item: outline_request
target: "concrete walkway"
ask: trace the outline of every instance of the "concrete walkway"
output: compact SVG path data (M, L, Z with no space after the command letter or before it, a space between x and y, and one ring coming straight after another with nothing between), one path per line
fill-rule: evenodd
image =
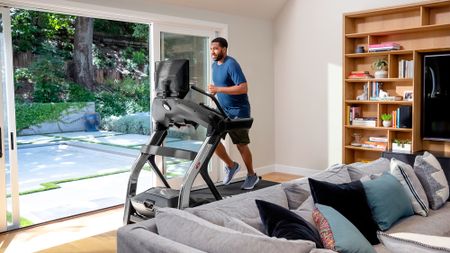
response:
M20 192L41 188L42 183L66 179L71 179L132 169L132 164L138 156L140 147L148 141L149 136L144 135L115 133L98 131L99 132L79 132L41 135L25 136L18 137L19 182ZM120 204L124 202L129 175L128 172L58 184L62 188L20 196L20 208L22 217L37 223ZM167 146L188 149L197 151L202 142L198 141L183 140L172 138L166 138ZM168 174L174 176L184 174L191 161L168 160ZM140 182L152 182L153 173L146 171L141 172ZM144 190L152 187L148 184L139 184L139 190Z

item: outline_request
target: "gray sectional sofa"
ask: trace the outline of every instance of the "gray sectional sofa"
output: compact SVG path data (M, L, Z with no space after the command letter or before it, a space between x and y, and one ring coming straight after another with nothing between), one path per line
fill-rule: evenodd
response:
M303 217L308 217L312 214L310 193L307 177L291 181L252 192L242 194L216 202L180 211L200 218L197 223L181 222L176 219L166 220L158 222L157 218L125 226L118 230L117 247L119 253L147 252L158 253L205 252L236 252L230 245L243 243L238 239L227 241L225 237L239 237L250 242L266 236L250 230L264 231L255 201L257 199L268 201L292 210ZM406 232L438 236L450 237L450 206L447 202L443 207L437 210L430 210L428 217L414 215L399 221L385 233ZM335 183L346 183L359 179L365 175L376 174L388 170L389 166L389 160L383 158L369 164L354 164L346 166L341 165L331 167L312 176L313 179ZM237 251L238 252L270 252L268 244L278 245L283 239L266 237L262 243L255 242L254 251L247 247ZM277 246L280 252L309 252L316 253L335 252L330 250L316 249L314 244L311 248L307 242L300 242L299 250L286 250L293 245L289 245L283 250L282 246ZM249 235L242 228L237 231L229 225L230 219L242 221L249 226ZM379 253L389 252L382 244L374 245L375 251ZM208 232L211 226L220 227L220 233ZM203 237L201 233L210 233ZM218 240L217 236L223 238ZM165 236L161 235L163 231Z

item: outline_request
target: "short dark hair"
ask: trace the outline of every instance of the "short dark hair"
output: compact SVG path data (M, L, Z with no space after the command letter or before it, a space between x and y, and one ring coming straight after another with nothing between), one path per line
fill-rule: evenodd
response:
M221 37L218 37L214 39L210 42L212 43L216 42L219 43L220 48L221 47L228 48L228 44L227 40Z

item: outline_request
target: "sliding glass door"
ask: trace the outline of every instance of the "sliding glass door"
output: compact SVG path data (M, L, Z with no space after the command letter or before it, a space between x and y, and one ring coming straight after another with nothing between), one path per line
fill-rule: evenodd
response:
M11 26L10 13L8 8L0 8L1 19L0 44L0 95L2 102L0 105L0 137L1 141L0 166L0 231L5 231L9 227L15 228L20 226L19 197L17 157L17 151L15 139L16 135L14 93L12 58Z
M189 29L181 27L154 24L153 31L153 40L156 60L189 59L190 84L200 88L206 91L211 78L210 69L211 63L209 49L210 42L216 34L211 30L201 30ZM171 129L164 145L171 147L177 147L192 150L197 152L206 136L206 128L200 126L196 129L192 127L185 127L178 129ZM163 162L164 173L169 182L176 187L181 185L183 177L190 165L190 161L170 158L165 158ZM199 103L210 104L209 98L197 92L191 90L185 98ZM208 171L214 183L218 181L218 171L219 163L216 157L213 158ZM195 185L202 185L203 181L198 177Z

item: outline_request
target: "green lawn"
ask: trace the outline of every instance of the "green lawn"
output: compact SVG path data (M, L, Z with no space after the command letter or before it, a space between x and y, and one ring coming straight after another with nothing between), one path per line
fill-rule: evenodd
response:
M21 217L20 218L20 225L21 227L25 227L28 226L33 225L33 222L25 218ZM9 212L7 212L7 221L10 223L12 223L12 214Z

